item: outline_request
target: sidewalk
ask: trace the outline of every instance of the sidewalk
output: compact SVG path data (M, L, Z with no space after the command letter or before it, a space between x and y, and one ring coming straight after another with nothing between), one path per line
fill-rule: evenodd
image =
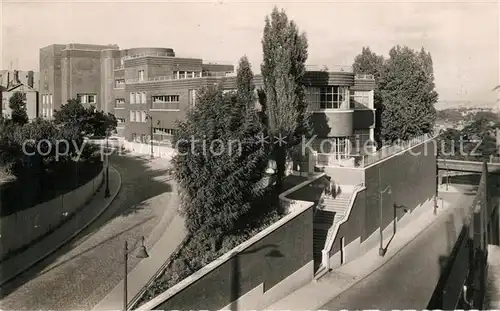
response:
M165 210L169 210L173 213L166 212L162 219L155 229L146 239L145 244L149 257L141 260L133 270L128 272L127 283L128 304L134 298L163 265L177 248L187 235L187 230L184 225L184 219L177 213L178 207L174 208L165 208ZM91 310L123 310L123 294L124 286L123 280L110 292ZM179 204L179 199L174 188L172 198L169 203L175 206ZM158 241L151 247L149 241L156 241ZM135 256L133 250L129 256Z
M270 310L316 310L324 305L381 267L390 260L402 249L409 243L417 238L419 234L431 225L437 220L447 215L452 211L451 206L448 202L443 201L444 205L437 209L437 215L435 215L431 206L413 221L401 229L392 241L384 257L379 256L377 246L360 257L338 268L327 274L317 281L313 281L265 309ZM383 243L388 244L390 237L387 237Z
M25 251L1 263L0 285L5 284L52 254L60 248L69 242L99 217L107 208L112 202L118 193L121 187L121 177L118 171L111 165L109 171L110 175L109 179L110 197L104 198L105 184L98 190L87 205L69 219L60 227L32 246Z

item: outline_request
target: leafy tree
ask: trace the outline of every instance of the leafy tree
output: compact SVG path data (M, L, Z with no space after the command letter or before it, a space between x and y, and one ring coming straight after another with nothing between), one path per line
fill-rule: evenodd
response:
M418 53L407 47L396 46L389 51L389 58L385 63L380 78L379 86L384 107L381 118L381 134L384 140L391 142L400 139L405 140L420 135L433 132L436 118L436 111L434 105L437 101L438 95L434 88L434 80L432 68L432 59L430 54L422 50Z
M382 114L384 106L383 107L380 89L378 86L380 81L380 77L382 73L385 60L382 55L378 55L371 51L369 47L363 47L361 54L357 55L354 60L353 68L354 74L370 74L374 75L375 82L374 97L375 119L375 140L380 147L382 141L381 132Z
M266 154L264 148L255 142L255 137L259 132L259 122L256 113L245 114L245 103L238 103L239 98L244 98L243 94L223 94L222 90L216 87L209 87L199 91L197 99L198 104L188 112L186 119L178 123L178 130L174 139L178 152L173 161L174 168L173 173L182 190L182 209L186 216L186 226L190 232L203 235L207 240L212 242L212 249L217 248L220 241L224 234L237 230L236 222L250 210L252 199L260 194L254 190L256 182L260 180L266 161ZM238 143L241 143L241 152L239 152Z
M307 50L308 46L307 39L304 33L300 34L298 28L294 21L289 21L286 14L283 10L279 11L275 6L270 16L266 17L262 42L263 52L263 62L261 66L261 71L264 84L264 89L265 96L261 96L261 100L265 100L262 105L265 118L266 133L272 140L271 145L272 155L276 163L277 173L276 189L280 192L285 171L286 159L288 150L300 142L301 136L308 133L307 105L305 99L305 89L301 82L305 72L305 65L308 55Z
M15 124L22 125L28 123L29 119L26 110L26 104L24 100L24 96L23 93L19 92L15 92L11 97L9 100L9 107L12 111L11 112L11 119Z
M237 88L238 102L246 105L249 109L253 109L256 100L255 91L255 86L253 82L253 73L249 62L247 56L244 56L240 59L237 71Z
M117 121L115 116L109 113L106 114L101 111L96 111L95 107L93 106L86 108L82 105L78 99L69 99L66 104L62 106L61 110L55 111L54 116L54 122L58 125L62 126L67 133L73 133L74 136L82 135L85 136L97 136L101 137L106 135L107 131L112 132L116 131Z

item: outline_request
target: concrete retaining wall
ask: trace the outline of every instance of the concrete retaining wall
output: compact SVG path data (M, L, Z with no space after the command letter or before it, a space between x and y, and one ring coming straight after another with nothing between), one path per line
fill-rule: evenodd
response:
M1 233L0 240L0 259L5 257L9 253L29 244L46 234L56 227L86 204L92 197L102 184L104 169L97 176L82 186L72 191L48 201L34 206L30 208L10 215L0 219L0 229Z
M193 310L197 309L212 310L228 309L237 310L263 309L313 280L313 221L314 203L290 199L288 195L308 185L315 180L311 179L279 195L280 199L287 202L289 214L251 238L204 267L137 309L138 310Z

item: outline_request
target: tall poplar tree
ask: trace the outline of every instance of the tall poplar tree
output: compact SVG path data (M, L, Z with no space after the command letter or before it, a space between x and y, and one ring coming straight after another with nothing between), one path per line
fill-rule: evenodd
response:
M391 49L389 53L389 58L385 63L379 82L379 87L384 108L382 113L381 128L381 133L384 139L389 142L395 141L399 139L404 140L427 133L433 133L436 116L436 110L434 106L438 99L438 95L435 89L431 55L422 49L419 53L407 47L396 46Z
M266 133L271 140L271 146L272 155L276 163L277 173L277 192L280 192L285 170L287 151L300 142L301 136L307 132L307 119L306 115L307 105L305 101L305 89L301 82L306 70L305 65L308 55L308 46L307 39L304 33L300 33L298 28L294 21L289 20L284 10L280 11L275 7L270 15L266 17L262 41L263 53L263 62L261 66L261 72L264 84L263 93L260 97L265 118Z

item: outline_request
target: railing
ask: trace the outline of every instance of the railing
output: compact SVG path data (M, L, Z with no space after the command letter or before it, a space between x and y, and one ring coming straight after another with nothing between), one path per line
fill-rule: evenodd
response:
M374 75L372 74L356 74L355 77L355 79L364 80L374 80Z
M355 156L355 167L366 167L382 160L395 154L400 152L411 148L428 140L434 138L429 134L425 134L420 136L413 138L407 141L398 141L391 145L382 147L382 148L374 153L365 155Z
M114 71L115 69L115 71L118 70L123 70L124 69L124 65L120 65L120 66L115 67Z
M366 189L364 183L360 183L354 187L354 190L349 200L349 204L346 212L340 221L332 226L328 231L325 243L325 247L322 251L322 264L326 269L327 272L330 268L330 252L332 248L340 227L343 224L348 220L354 204L357 194L365 189Z
M138 54L130 55L123 57L123 60L127 60L132 59L144 57L175 57L173 56L169 56L167 52L149 52L147 53L142 53Z
M152 105L152 109L156 109L173 110L178 110L180 109L179 102L153 102Z
M208 77L235 77L237 73L213 72L202 72L202 75L184 77L175 75L163 76L150 77L147 79L140 80L138 79L130 79L126 80L126 84L145 83L158 82L176 80L198 79Z
M348 72L352 74L353 70L352 66L332 65L306 65L306 71L315 71L334 72Z
M114 108L119 109L124 109L125 107L125 103L118 103L120 104L116 103Z

